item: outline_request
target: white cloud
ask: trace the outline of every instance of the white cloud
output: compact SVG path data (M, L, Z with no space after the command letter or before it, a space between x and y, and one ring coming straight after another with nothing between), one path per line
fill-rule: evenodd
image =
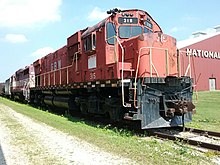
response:
M37 25L45 23L52 21L57 21L61 19L60 13L59 12L59 8L63 0L13 0L0 0L0 27L32 27L33 25Z
M38 58L40 58L46 55L55 51L53 48L49 47L44 47L39 49L38 49L32 53L31 52L31 56Z
M109 16L108 15L106 12L107 11L102 11L99 7L95 7L90 13L89 17L88 15L88 20L91 21L99 21Z
M20 34L7 34L7 36L6 34L4 38L7 42L16 43L23 43L28 41L26 37L24 36L26 35Z

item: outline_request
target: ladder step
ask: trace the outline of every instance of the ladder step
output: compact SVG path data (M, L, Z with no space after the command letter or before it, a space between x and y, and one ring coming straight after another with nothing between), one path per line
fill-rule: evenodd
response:
M132 69L123 69L123 71L128 71L132 72L136 70ZM121 68L120 70L122 70Z
M139 112L135 111L129 111L129 113L133 114L137 114Z

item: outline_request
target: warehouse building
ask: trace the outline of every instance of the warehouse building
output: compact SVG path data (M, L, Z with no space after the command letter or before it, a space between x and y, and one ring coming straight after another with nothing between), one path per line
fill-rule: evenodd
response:
M207 91L220 90L220 25L215 27L214 28L213 32L209 33L199 32L192 33L193 37L186 40L180 41L176 44L179 50L180 58L180 65L181 63L179 70L181 74L181 75L185 75L193 77L194 81L195 88L194 89L198 91Z

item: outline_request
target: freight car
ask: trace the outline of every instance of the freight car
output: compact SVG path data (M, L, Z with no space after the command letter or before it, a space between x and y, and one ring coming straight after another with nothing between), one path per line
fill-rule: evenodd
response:
M35 87L30 87L30 102L38 105L42 105L54 108L67 109L70 113L78 111L84 114L104 116L116 121L120 121L125 120L141 122L141 128L144 129L179 125L192 120L192 112L195 107L192 103L193 83L191 78L180 75L181 62L176 47L176 39L163 33L161 28L147 12L135 9L131 10L122 10L114 9L107 12L110 16L93 26L76 32L67 39L67 44L58 50L43 57L33 63L35 74Z

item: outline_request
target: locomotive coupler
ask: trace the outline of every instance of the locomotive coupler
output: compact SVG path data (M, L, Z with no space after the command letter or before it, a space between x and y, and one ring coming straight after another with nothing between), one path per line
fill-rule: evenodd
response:
M195 107L193 103L190 101L180 101L176 102L173 102L173 107L167 108L166 115L167 117L171 118L175 116L175 115L180 116L181 116L188 112L194 112Z
M182 116L182 114L184 114L188 112L192 112L195 108L195 106L191 101L187 101L183 100L185 101L179 101L179 102L174 104L175 111L176 115L180 114L178 115Z

